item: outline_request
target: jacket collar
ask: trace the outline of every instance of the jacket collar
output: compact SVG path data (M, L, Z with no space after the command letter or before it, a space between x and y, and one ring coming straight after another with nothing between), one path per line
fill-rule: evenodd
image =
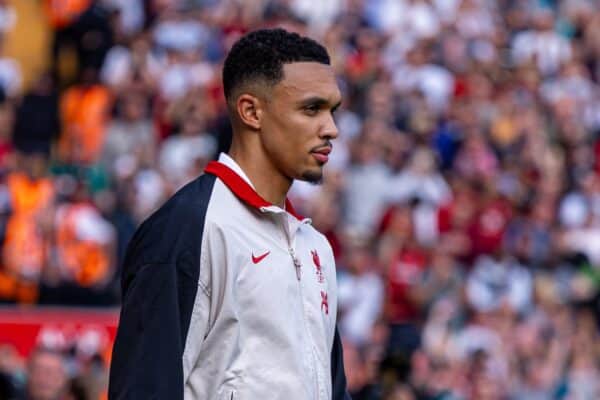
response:
M285 210L284 210L262 198L255 190L248 177L234 160L223 153L219 156L219 161L213 161L209 162L205 169L205 172L216 176L241 200L253 207L258 209L263 212L269 212L286 211L300 221L304 221L303 217L297 214L290 201L286 197L285 204Z

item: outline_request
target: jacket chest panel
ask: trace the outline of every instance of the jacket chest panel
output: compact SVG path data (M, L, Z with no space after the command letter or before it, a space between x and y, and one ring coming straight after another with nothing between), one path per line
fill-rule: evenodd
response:
M243 236L239 235L233 250L234 254L231 259L238 267L234 279L232 290L241 324L260 331L280 332L293 340L301 340L314 350L321 364L327 364L329 356L329 341L325 339L333 336L336 309L335 294L330 293L331 272L334 267L333 260L329 255L330 251L316 238L299 231L292 241L292 255L282 231L277 231L277 226L269 226L253 231L246 225ZM300 280L298 277L294 257L300 265Z

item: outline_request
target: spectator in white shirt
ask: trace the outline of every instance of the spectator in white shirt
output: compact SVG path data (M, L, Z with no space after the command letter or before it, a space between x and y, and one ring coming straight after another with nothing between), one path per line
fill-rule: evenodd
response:
M562 64L571 59L572 55L571 45L568 39L554 31L554 17L552 11L547 9L543 9L536 12L533 17L534 29L524 31L517 34L514 38L511 45L511 54L514 62L518 65L534 62L537 66L540 72L545 76L557 73Z

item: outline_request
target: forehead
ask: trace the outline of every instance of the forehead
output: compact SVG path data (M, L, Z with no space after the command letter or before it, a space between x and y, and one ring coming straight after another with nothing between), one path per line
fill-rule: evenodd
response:
M303 98L316 97L325 99L333 104L339 102L341 95L335 77L334 72L330 65L323 64L316 62L297 62L283 65L284 78L274 87L274 92L275 96L282 96L292 100L302 100Z
M34 355L31 360L31 365L36 367L55 368L62 368L62 361L60 356L54 354L48 353L40 353Z

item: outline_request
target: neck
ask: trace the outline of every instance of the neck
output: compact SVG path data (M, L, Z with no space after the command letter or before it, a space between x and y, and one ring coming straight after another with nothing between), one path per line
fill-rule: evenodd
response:
M256 151L234 139L228 154L241 168L251 181L257 192L262 198L269 202L282 208L284 208L287 193L292 183L292 180L280 173L269 158L265 155L263 151Z

